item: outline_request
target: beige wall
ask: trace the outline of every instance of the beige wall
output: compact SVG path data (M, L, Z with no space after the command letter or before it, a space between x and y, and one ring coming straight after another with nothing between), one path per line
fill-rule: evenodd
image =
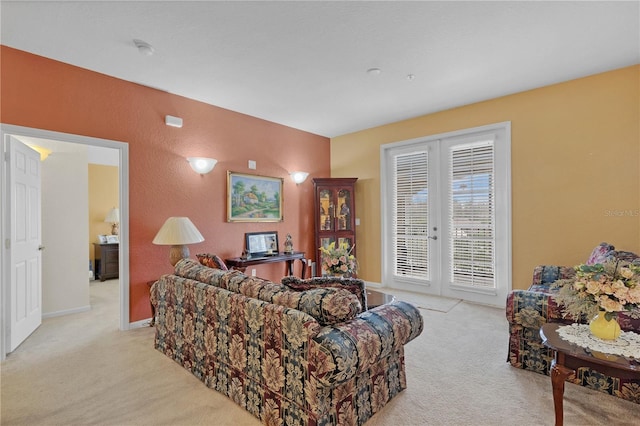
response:
M559 264L572 265L585 261L593 247L604 240L619 248L640 253L640 66L633 66L441 112L333 138L331 142L331 177L358 177L356 192L356 212L362 223L357 230L358 255L361 268L359 275L365 280L379 282L381 277L380 170L380 148L383 144L510 120L512 127L512 206L513 288L523 289L529 287L534 266L540 264Z
M119 179L118 181L119 169L115 166L110 166L93 164L89 164L88 171L88 176L89 222L89 237L88 242L89 258L93 263L94 259L94 248L93 243L98 241L97 235L107 235L111 234L111 223L104 223L104 218L111 208L118 207L119 187Z

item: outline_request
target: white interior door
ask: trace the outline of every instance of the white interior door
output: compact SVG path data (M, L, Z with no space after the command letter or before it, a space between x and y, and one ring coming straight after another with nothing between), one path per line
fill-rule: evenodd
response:
M8 347L10 352L14 350L41 324L42 310L41 275L41 182L40 157L39 153L12 137L7 135L7 150L9 157L7 170L9 193L9 206L10 237L8 243L8 256L10 268L10 293L5 301L9 305L7 310L9 318L8 324L10 328Z

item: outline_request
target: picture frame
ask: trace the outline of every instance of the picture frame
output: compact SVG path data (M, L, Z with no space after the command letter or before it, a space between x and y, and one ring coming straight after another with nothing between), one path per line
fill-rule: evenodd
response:
M119 239L118 235L110 235L106 236L106 242L110 244L115 243L119 243Z
M99 243L103 244L107 243L107 236L105 235L98 235L98 239Z
M260 257L279 254L278 232L274 231L270 231L266 232L257 232L245 233L245 241L246 251L249 257Z
M227 178L227 222L283 222L283 178L278 178L240 173L228 171Z

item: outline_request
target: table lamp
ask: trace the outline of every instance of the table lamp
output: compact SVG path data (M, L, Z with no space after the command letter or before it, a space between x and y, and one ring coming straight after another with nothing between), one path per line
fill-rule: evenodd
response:
M103 222L112 223L112 229L111 234L114 235L118 235L119 231L119 209L114 207L115 208L110 209L106 216Z
M170 217L165 222L153 240L153 244L160 245L171 245L170 254L170 260L172 267L181 259L189 257L189 250L186 244L198 243L204 241L204 238L188 217Z

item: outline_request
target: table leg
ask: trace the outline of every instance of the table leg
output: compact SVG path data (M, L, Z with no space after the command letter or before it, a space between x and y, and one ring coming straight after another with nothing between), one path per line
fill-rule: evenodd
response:
M293 260L286 260L286 272L288 276L293 276Z
M304 258L300 259L300 260L302 264L301 279L304 279L307 267L307 259Z
M556 360L553 360L551 366L551 378L553 394L555 414L555 426L563 426L563 397L565 380L572 375L574 371L557 362Z

